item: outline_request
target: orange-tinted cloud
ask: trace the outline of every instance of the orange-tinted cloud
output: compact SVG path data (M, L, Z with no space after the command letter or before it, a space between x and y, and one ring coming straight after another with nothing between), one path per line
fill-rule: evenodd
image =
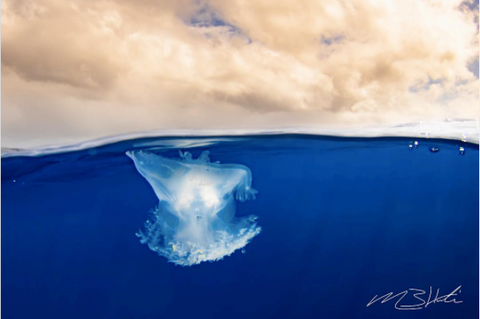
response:
M70 142L112 134L166 128L209 128L268 127L294 125L345 125L384 124L449 117L478 118L479 82L471 67L478 59L478 6L474 2L417 0L393 1L273 1L268 0L252 1L152 1L106 1L5 0L2 4L2 140L6 146L26 146L59 142Z

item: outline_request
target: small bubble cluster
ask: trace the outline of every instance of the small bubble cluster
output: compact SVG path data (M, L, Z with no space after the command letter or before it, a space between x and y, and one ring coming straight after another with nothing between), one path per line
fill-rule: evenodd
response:
M408 145L409 150L411 151L415 148L418 148L419 146L419 142L417 141L410 141L410 142ZM440 150L441 149L435 146L431 146L430 148L429 146L429 151L433 153L438 153ZM461 146L459 146L458 150L460 155L465 155L466 152L465 147ZM467 138L463 133L461 141L465 143L467 142ZM428 133L424 134L426 135L428 139Z
M409 150L413 150L413 148L418 148L419 144L419 142L417 141L413 141L415 142L410 142L408 146L409 148Z

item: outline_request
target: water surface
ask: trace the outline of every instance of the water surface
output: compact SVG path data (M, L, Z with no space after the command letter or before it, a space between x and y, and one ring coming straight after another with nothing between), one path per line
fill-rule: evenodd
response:
M145 138L125 141L73 152L35 157L11 157L2 159L2 315L6 318L343 318L478 318L479 214L479 160L478 145L448 140L418 139L419 147L409 151L410 138L343 138L300 135L277 136ZM245 247L245 254L238 251L220 261L185 267L176 266L141 244L135 234L140 229L158 200L148 182L140 176L125 151L147 149L164 157L178 157L178 149L191 152L196 157L208 149L212 161L245 165L252 171L252 186L259 191L256 200L237 204L237 216L257 215L262 232ZM460 304L433 304L419 311L399 311L394 309L394 301L365 307L373 296L412 288L441 290L441 294L447 294L461 284ZM465 147L465 155L459 155L459 146ZM432 154L429 147L437 147L440 151Z

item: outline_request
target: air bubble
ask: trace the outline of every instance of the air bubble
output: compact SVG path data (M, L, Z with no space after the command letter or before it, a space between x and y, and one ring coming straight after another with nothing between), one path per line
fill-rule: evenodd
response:
M465 153L465 148L463 147L459 147L459 151L460 155L464 155Z

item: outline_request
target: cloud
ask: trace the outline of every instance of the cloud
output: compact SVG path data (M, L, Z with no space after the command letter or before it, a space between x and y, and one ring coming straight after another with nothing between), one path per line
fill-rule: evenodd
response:
M449 117L478 118L478 2L416 0L394 1L320 1L177 1L106 1L5 0L2 4L2 140L6 146L28 146L60 142L71 142L113 134L154 129L267 127L295 125L336 126L359 126L367 124L384 124Z

